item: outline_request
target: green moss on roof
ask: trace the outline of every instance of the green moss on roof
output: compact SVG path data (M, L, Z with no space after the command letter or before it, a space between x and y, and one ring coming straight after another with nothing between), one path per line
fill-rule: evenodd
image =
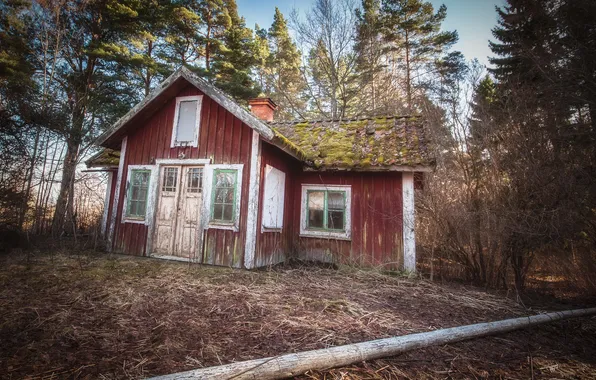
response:
M364 168L388 166L429 166L434 164L434 160L430 152L422 121L416 117L380 117L368 119L323 121L275 122L269 124L281 141L302 156L309 163L316 167L339 168Z
M91 168L92 167L114 167L119 165L120 156L120 152L111 149L105 148L92 157L88 160L86 162L87 167Z

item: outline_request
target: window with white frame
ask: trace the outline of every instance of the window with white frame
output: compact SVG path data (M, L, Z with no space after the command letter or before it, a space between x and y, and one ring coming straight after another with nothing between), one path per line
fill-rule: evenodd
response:
M262 225L263 229L273 229L277 230L282 229L283 225L284 209L285 183L285 173L269 165L265 165L265 171L263 208L262 221Z
M151 174L151 170L143 169L130 169L130 177L128 182L127 197L125 205L126 209L125 218L144 220L147 212L147 204L149 192L149 187Z
M300 235L310 237L320 237L344 239L350 239L351 233L351 186L302 185L302 191L301 214L301 224Z
M237 212L236 208L237 186L237 170L233 169L215 169L213 173L213 195L211 215L211 221L216 223L229 224L233 224Z
M188 146L197 147L200 129L200 115L202 99L202 96L185 96L185 97L176 97L176 105L172 135L171 147L182 146Z

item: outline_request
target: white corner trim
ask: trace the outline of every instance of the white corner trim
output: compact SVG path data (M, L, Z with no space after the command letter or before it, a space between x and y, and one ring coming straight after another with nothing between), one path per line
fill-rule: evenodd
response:
M303 184L301 192L300 226L300 237L306 237L321 238L347 240L351 240L351 203L352 199L351 194L351 185L324 185ZM342 232L336 232L316 230L307 229L307 191L310 190L344 191L346 194L345 225L345 230Z
M118 213L117 211L119 202L119 198L121 191L122 179L126 155L127 139L126 135L122 140L121 147L119 163L117 179L113 203L113 207L111 216L110 225L108 236L107 248L110 253L113 249L114 237L115 233L116 223Z
M259 133L253 129L251 153L249 178L248 201L247 221L245 247L244 262L244 267L251 270L254 266L254 259L256 248L256 242L259 201L260 176L261 162L261 142Z
M216 164L212 165L204 165L204 172L203 195L203 213L206 217L206 221L204 229L219 229L239 231L239 224L241 208L242 180L243 164ZM235 215L234 222L229 224L211 221L211 206L213 194L212 192L213 186L213 174L215 169L226 169L237 170L237 183L235 211Z
M121 223L132 223L149 225L153 218L155 210L155 198L154 194L156 193L158 178L158 173L156 165L129 165L127 169L126 186L123 201L123 206L122 210ZM149 170L150 172L149 185L147 191L147 198L146 213L144 218L132 218L126 216L126 209L129 184L131 177L132 170Z
M402 192L403 214L403 243L404 265L404 269L408 271L415 272L416 270L416 257L415 234L415 219L414 196L414 174L409 172L404 172L402 175Z
M109 210L109 202L111 195L111 190L113 181L114 171L107 171L108 176L107 185L105 195L104 204L104 208L102 216L101 225L101 231L100 235L104 238L107 234L106 227L107 227L108 219L107 221Z
M178 124L178 120L180 103L184 101L197 101L196 117L196 121L193 139L192 143L188 146L194 147L198 147L198 143L200 131L201 119L202 100L203 96L201 95L197 95L195 96L184 96L176 98L176 102L174 118L172 127L171 148L179 146L187 146L177 142L176 140Z

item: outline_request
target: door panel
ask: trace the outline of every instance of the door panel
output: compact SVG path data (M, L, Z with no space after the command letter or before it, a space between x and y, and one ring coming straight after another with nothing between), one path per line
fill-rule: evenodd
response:
M194 258L198 249L197 240L199 231L200 213L202 202L203 176L203 167L191 166L168 166L162 168L160 175L160 189L154 239L154 253L165 255L172 255L187 258Z
M159 196L158 201L158 210L156 218L156 225L153 245L155 253L170 255L174 252L174 241L176 225L178 197L180 184L180 167L174 167L166 166L161 169L160 178Z
M176 247L177 255L188 257L194 257L197 247L198 230L200 219L200 213L202 201L202 197L203 167L183 167L183 177L180 196L177 229L177 243Z

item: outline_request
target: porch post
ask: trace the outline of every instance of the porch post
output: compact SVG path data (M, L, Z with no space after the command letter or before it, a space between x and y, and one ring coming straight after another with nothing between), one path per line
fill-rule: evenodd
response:
M108 236L107 249L110 252L112 252L114 247L114 237L115 231L118 212L118 207L121 190L122 180L124 168L124 164L126 156L127 138L128 137L124 137L121 144L121 148L118 171L117 179L114 196L113 207L111 216Z
M403 214L403 243L404 265L404 269L411 272L416 272L416 257L415 234L415 221L414 198L414 172L402 172L402 192Z
M258 218L259 196L261 160L261 142L259 133L255 130L253 130L250 165L249 178L248 201L248 211L246 229L246 237L244 257L244 265L246 269L250 269L254 267L254 259L256 248L257 222Z

